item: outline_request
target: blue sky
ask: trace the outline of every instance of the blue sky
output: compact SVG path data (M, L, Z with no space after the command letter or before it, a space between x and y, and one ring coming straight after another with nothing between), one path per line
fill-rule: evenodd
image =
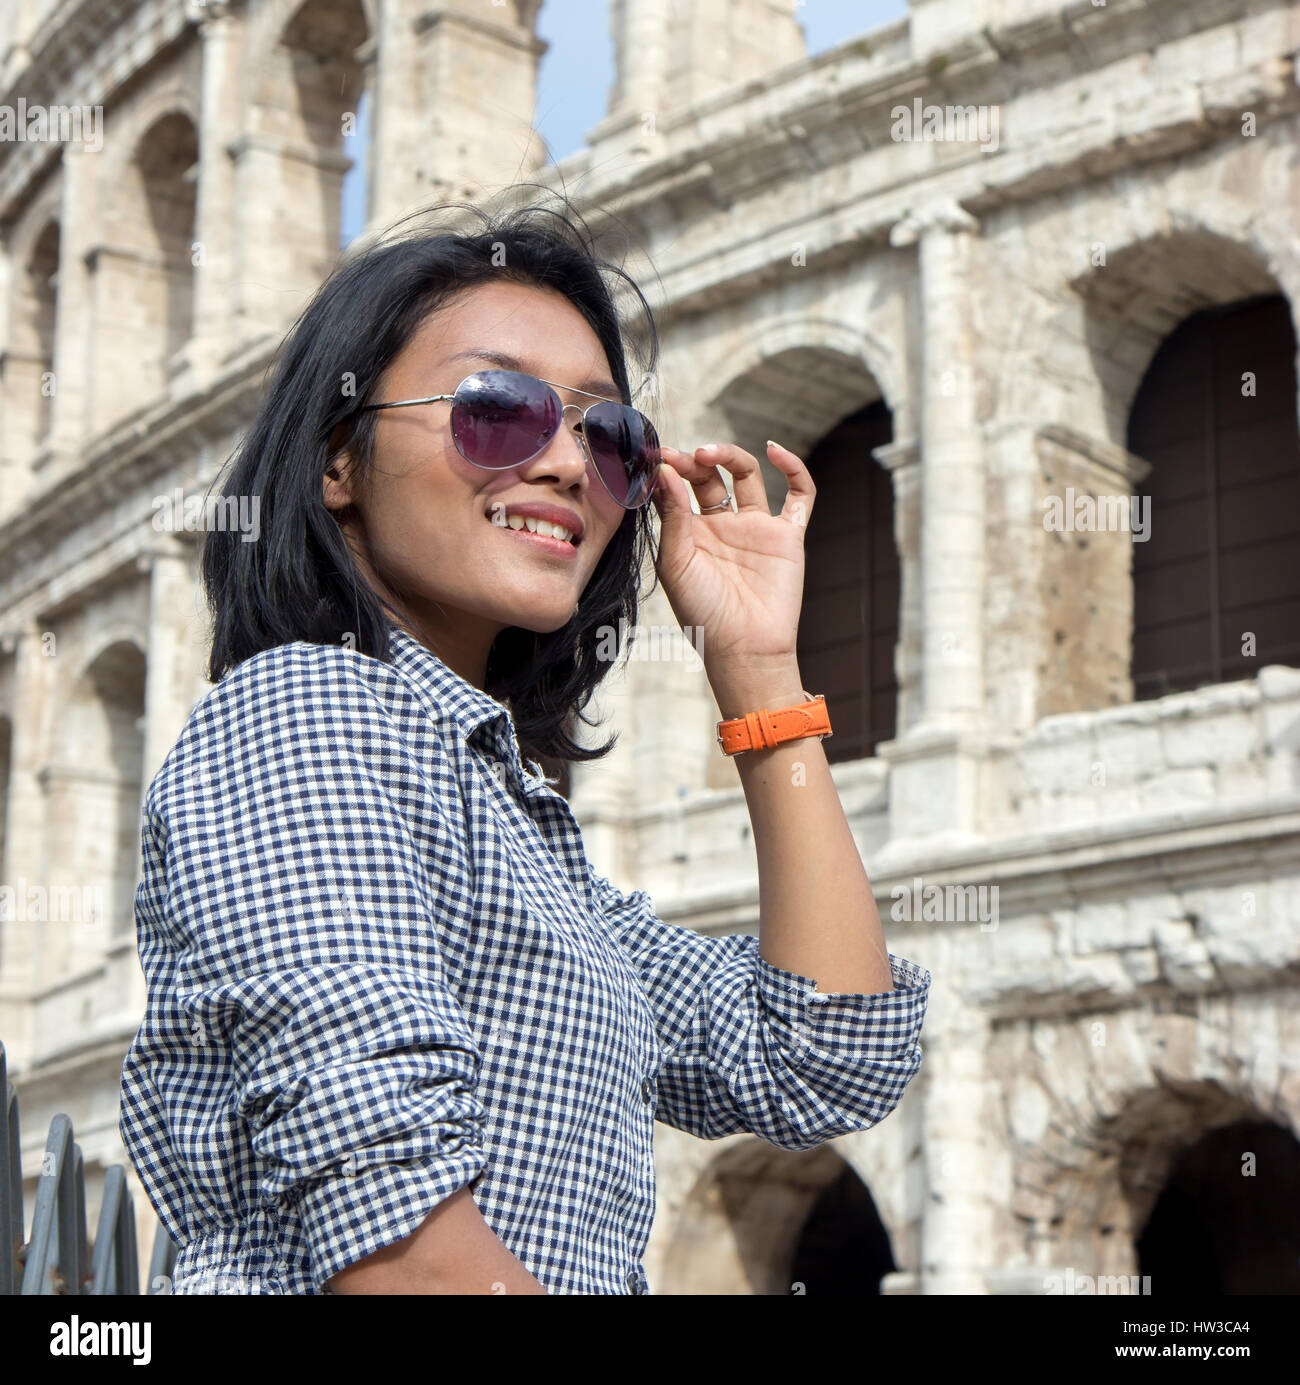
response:
M538 22L539 35L550 45L540 64L536 124L556 161L584 147L586 134L603 119L613 78L613 58L606 0L544 0ZM908 0L802 0L798 13L810 54L821 52L905 15ZM345 181L343 200L343 239L346 244L359 230L363 220L364 168L359 160ZM358 119L362 144L368 139L368 120L364 101Z

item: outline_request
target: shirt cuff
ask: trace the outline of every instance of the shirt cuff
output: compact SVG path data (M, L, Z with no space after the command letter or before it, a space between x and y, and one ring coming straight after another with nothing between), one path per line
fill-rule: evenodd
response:
M474 1129L458 1140L454 1138L435 1155L406 1162L371 1165L351 1174L344 1172L315 1181L302 1195L297 1207L311 1252L313 1277L322 1292L330 1278L344 1268L414 1233L439 1203L476 1180L489 1163L482 1133Z
M917 1042L925 1015L931 978L929 971L905 958L887 952L895 989L871 994L818 992L816 980L778 967L756 952L756 981L760 1001L766 1013L769 1031L794 1061L816 1050L869 1061L882 1061L907 1055Z

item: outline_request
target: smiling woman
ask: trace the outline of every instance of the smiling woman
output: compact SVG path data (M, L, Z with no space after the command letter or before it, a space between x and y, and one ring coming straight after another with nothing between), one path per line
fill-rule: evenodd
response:
M634 408L610 272L576 224L539 207L491 219L477 232L422 232L362 251L323 286L287 340L265 399L233 462L224 497L261 496L257 541L209 531L202 569L214 617L213 680L145 796L136 919L148 1008L123 1066L121 1134L157 1213L178 1246L172 1293L647 1293L642 1263L655 1208L654 1121L709 1139L744 1132L799 1150L884 1119L917 1068L928 975L886 952L868 886L825 759L804 739L807 780L792 799L788 766L756 757L742 772L761 867L761 936L709 936L660 920L646 891L625 895L592 868L574 815L525 757L597 758L568 738L567 718L581 712L635 623L643 549L650 541L675 613L733 656L706 668L728 716L798 693L798 672L787 664L802 578L802 528L814 491L800 459L771 444L792 485L782 517L766 512L756 460L734 448L700 452L731 470L738 509L723 501L719 466L660 446L653 422ZM765 713L741 723L771 757L792 734ZM821 894L804 866L819 851L834 889ZM700 486L701 514L691 517L686 486Z
M224 482L224 496L260 495L268 529L264 543L243 546L209 535L202 572L215 622L209 675L214 681L259 651L296 639L343 646L382 660L392 623L421 637L453 669L510 707L527 757L583 761L601 757L615 742L584 748L569 736L571 716L581 713L611 665L597 655L598 630L636 626L638 575L655 539L644 500L627 510L608 492L609 462L587 467L580 418L593 393L627 404L631 398L624 329L613 307L612 284L630 285L638 314L634 335L646 345L638 374L653 372L659 347L650 306L622 269L598 258L591 233L571 209L537 204L493 217L469 207L483 225L470 231L403 229L346 262L318 293L286 342L270 388ZM492 363L558 382L567 428L526 463L495 471L466 460L451 395L492 372L465 378L476 363ZM559 508L584 541L548 563L557 546L495 537L480 519L537 506ZM435 396L445 400L407 408L377 407ZM481 417L461 408L465 427L485 428ZM478 403L501 409L499 396Z

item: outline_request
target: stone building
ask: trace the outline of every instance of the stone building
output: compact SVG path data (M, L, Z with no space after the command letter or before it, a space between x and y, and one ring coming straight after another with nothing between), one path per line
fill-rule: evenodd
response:
M0 15L0 108L100 108L103 141L6 136L0 144L0 770L3 880L15 899L0 928L0 1028L24 1114L24 1167L34 1173L51 1115L68 1112L86 1158L92 1228L104 1166L124 1159L116 1128L120 1064L143 1007L130 904L138 869L138 801L206 685L195 532L156 528L156 497L203 492L250 417L274 346L339 253L339 192L362 91L372 114L368 228L436 198L493 195L522 177L563 185L620 248L630 234L665 340L656 389L666 436L684 446L730 438L758 456L772 436L806 457L818 487L799 651L805 687L826 694L836 733L824 743L894 949L933 971L924 1065L896 1112L877 1128L798 1154L743 1136L708 1144L659 1126L659 1210L645 1268L656 1292L1065 1292L1193 1286L1296 1291L1300 1164L1300 472L1294 306L1300 299L1300 8L1279 0L913 0L906 19L810 58L790 0L611 0L617 81L587 148L551 167L532 128L539 0L15 0ZM662 918L721 933L757 927L756 867L736 771L713 741L717 710L698 666L634 654L600 700L623 737L615 754L565 781L594 861L624 887L649 888ZM649 629L673 624L661 591L642 615ZM155 1220L134 1181L146 1256Z

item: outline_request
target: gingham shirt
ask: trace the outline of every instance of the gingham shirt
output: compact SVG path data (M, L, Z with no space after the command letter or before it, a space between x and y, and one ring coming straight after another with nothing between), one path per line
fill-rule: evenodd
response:
M815 982L767 963L753 934L710 937L657 919L647 892L622 893L591 868L568 803L520 756L509 708L459 677L413 637L394 629L391 664L341 648L296 641L242 662L199 702L145 797L136 923L148 1008L124 1063L120 1132L158 1215L179 1248L172 1293L320 1293L338 1270L414 1232L439 1202L467 1184L488 1226L550 1293L647 1293L642 1262L655 1207L654 1120L708 1139L748 1131L783 1149L803 1150L885 1118L917 1070L930 973L890 953L895 991L874 995L816 993Z

